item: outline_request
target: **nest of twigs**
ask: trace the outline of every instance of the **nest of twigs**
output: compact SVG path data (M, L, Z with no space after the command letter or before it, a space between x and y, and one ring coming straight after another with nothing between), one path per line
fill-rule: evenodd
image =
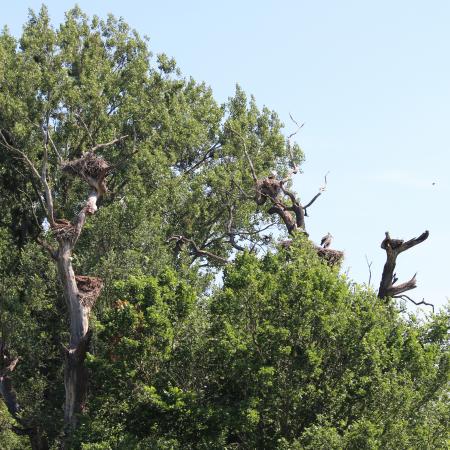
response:
M281 190L280 181L273 177L268 177L258 181L256 187L256 194L257 200L264 202L267 197L269 197L275 200L279 194Z
M344 256L344 252L338 250L334 250L329 248L325 248L318 246L314 246L315 249L319 257L325 261L328 265L332 266L340 264ZM286 249L289 248L293 241L291 240L284 240L280 242L281 247Z
M328 265L332 266L340 264L345 254L341 251L335 250L328 248L316 247L316 250L319 257L326 261Z
M65 219L55 219L54 223L51 228L51 231L55 237L59 241L68 241L73 240L76 236L76 227L69 221Z
M80 298L82 304L86 307L92 308L97 298L98 298L103 287L103 281L99 278L95 277L83 276L77 276L75 277Z
M91 184L91 180L95 180L99 183L103 181L110 171L111 167L105 159L89 151L80 158L64 163L62 167L62 171L72 176L76 176L80 177Z

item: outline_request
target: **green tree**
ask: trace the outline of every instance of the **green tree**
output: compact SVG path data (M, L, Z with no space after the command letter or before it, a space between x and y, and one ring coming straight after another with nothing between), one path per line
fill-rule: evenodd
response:
M246 252L226 267L223 287L200 301L198 291L170 270L155 277L132 278L115 283L116 305L98 327L96 353L90 356L95 394L78 437L86 448L185 448L374 449L445 449L448 443L448 387L449 367L448 336L449 314L443 312L422 323L413 317L404 317L395 305L382 303L375 294L352 284L334 268L325 264L305 238L300 238L288 249L260 258Z
M256 230L271 215L265 210L255 211L248 158L260 177L275 167L286 171L287 162L301 159L300 148L287 146L276 114L265 108L260 112L239 88L226 106L217 105L208 86L182 77L173 61L162 54L153 59L144 40L122 21L110 16L107 20L89 19L78 7L68 12L59 29L52 27L45 7L38 13L32 12L18 42L5 29L0 37L0 86L1 202L6 214L1 218L2 238L11 250L11 258L3 264L2 303L4 326L2 341L4 396L10 412L18 423L21 432L29 435L33 446L41 449L58 439L69 439L85 406L87 380L84 359L92 337L88 320L102 284L105 288L105 301L112 292L113 281L130 275L143 276L159 274L162 267L172 265L182 271L208 254L217 256L207 270L224 261L238 248L263 242ZM61 344L66 347L64 376L58 363ZM207 289L208 273L198 272L199 284ZM65 426L60 422L59 409L65 397ZM112 306L100 301L98 307L99 317ZM39 245L51 259L43 257ZM176 242L174 250L166 241Z
M272 110L261 108L238 87L226 103L218 106L208 86L183 77L173 60L164 55L152 56L145 41L122 20L89 18L78 8L71 9L58 29L52 26L46 8L31 14L18 41L5 30L0 36L0 265L0 392L4 400L0 409L0 448L168 449L203 448L446 448L448 408L448 313L439 313L423 323L401 314L389 296L394 286L387 270L388 294L379 298L338 274L342 252L315 247L307 240L305 215L324 188L306 204L290 189L291 178L304 158L299 147L283 136L281 122ZM292 237L281 248L271 244L273 228ZM409 244L388 238L386 242L394 257Z

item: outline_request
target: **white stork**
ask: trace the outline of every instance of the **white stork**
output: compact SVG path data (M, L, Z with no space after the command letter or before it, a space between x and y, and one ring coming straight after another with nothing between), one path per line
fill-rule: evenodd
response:
M326 236L324 236L321 240L321 246L324 248L328 248L331 244L331 242L333 238L333 236L328 232Z

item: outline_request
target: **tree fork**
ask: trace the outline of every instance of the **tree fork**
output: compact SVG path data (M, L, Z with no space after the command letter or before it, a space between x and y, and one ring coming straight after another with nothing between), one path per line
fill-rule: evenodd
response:
M416 274L409 280L401 284L395 285L397 278L394 272L396 265L396 260L399 254L421 243L427 239L429 235L428 229L418 237L406 241L398 239L392 239L387 231L385 234L385 238L381 244L381 248L386 251L386 262L384 266L378 293L378 298L383 299L390 297L395 297L416 287Z

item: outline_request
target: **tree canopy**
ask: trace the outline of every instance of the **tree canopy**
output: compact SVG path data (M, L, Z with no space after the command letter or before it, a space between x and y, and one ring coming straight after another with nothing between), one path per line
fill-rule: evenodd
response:
M31 13L19 40L5 29L0 36L0 375L0 448L9 449L79 448L84 449L266 449L443 449L448 447L449 310L444 310L420 320L405 312L394 297L415 286L415 280L394 286L396 255L427 238L428 234L406 242L385 237L388 264L383 275L384 291L377 293L348 279L339 272L343 254L335 249L318 247L307 238L307 213L324 189L307 203L290 186L304 158L300 147L283 134L283 126L276 113L250 99L239 86L225 104L218 105L209 86L182 75L171 57L151 54L147 42L121 19L88 17L77 7L67 12L64 24L52 27L46 7Z

